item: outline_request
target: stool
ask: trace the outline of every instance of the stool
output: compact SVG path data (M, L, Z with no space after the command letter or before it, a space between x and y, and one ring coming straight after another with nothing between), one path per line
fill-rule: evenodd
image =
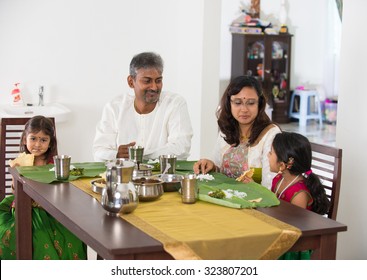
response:
M290 103L289 118L295 118L299 119L299 126L306 126L307 120L314 119L318 119L321 127L322 125L322 114L321 105L318 93L316 90L295 90L291 98ZM299 112L293 112L294 106L295 96L299 96L300 99ZM311 112L311 107L312 97L314 97L314 108L317 109L317 112Z

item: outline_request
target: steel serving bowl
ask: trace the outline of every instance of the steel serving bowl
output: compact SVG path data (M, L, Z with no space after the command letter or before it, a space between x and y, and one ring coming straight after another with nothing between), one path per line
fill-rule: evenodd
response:
M174 174L160 174L155 176L157 178L158 178L163 181L163 188L165 192L171 192L178 191L181 187L181 183L183 179L183 177L182 175Z
M136 165L133 171L133 176L132 174L133 179L137 178L146 177L150 177L152 174L153 167L152 165L144 164L138 164L140 165Z
M92 191L96 193L102 194L103 189L106 187L106 183L105 179L101 179L101 178L99 179L95 179L91 181Z
M139 201L152 201L157 199L162 196L164 192L162 184L162 180L155 178L148 178L143 177L139 178L136 178L132 180L133 183L136 187L138 189L138 193Z

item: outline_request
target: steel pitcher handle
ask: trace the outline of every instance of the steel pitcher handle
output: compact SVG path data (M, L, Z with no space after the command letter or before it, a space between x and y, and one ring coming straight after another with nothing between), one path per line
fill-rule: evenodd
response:
M109 202L113 202L113 197L115 192L116 186L117 173L117 169L115 166L111 166L113 167L108 168L106 172L106 188L108 199Z

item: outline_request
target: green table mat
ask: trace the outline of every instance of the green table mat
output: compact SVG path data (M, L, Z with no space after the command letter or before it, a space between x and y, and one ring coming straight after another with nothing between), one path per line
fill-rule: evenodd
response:
M76 176L70 175L69 179L64 181L57 180L55 177L55 172L49 170L55 166L52 164L41 166L29 166L17 167L18 172L23 176L29 179L40 182L44 183L61 182L71 181L75 180L79 178L88 177L96 177L100 174L106 171L105 163L101 162L88 162L84 163L70 163L77 168L84 168L82 176Z

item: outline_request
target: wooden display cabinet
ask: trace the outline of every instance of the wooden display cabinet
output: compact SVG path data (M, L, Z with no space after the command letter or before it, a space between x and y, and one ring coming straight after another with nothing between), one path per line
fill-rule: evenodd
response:
M250 75L256 77L261 83L268 103L272 109L272 121L279 123L289 123L290 80L291 40L292 34L267 35L243 34L232 33L232 55L231 78L241 75Z

